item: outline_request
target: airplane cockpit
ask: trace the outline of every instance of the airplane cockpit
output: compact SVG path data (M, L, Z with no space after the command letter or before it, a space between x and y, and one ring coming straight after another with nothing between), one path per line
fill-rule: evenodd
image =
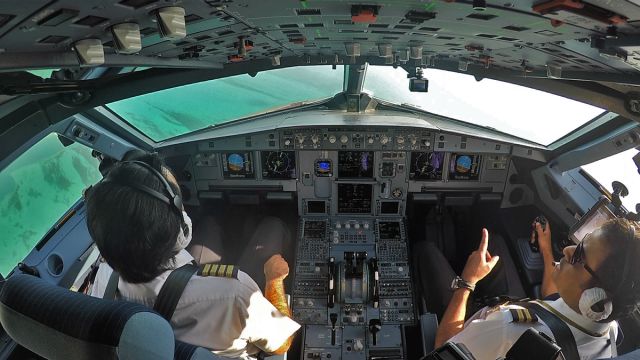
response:
M342 359L348 360L421 359L431 353L450 296L439 292L424 251L435 247L456 274L460 274L486 227L490 238L502 243L500 268L510 285L498 294L477 287L466 314L501 303L501 295L542 300L545 265L530 223L542 219L552 227L552 254L560 262L565 247L579 244L586 235L612 218L638 222L640 155L639 33L640 5L633 1L570 0L502 1L321 1L153 0L0 2L0 224L0 284L24 273L76 293L100 261L100 253L89 232L83 190L101 180L104 167L136 151L158 154L175 175L184 207L196 230L206 217L215 217L223 230L224 263L236 264L247 245L246 233L264 216L277 216L292 235L285 241L282 255L290 267L285 283L292 319L301 326L285 358L307 360ZM0 359L47 358L12 337L4 323L0 305ZM629 354L640 347L640 310L618 321L625 338L617 343L617 355ZM428 359L466 359L442 354Z

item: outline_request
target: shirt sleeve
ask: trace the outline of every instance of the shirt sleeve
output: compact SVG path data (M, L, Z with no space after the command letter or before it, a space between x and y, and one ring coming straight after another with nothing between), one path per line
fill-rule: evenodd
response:
M263 295L261 291L255 282L249 278L250 282L246 283L250 293L241 300L246 308L246 315L247 317L244 329L241 336L246 339L251 344L267 352L274 352L284 344L286 340L300 328L299 324L290 318L280 313Z

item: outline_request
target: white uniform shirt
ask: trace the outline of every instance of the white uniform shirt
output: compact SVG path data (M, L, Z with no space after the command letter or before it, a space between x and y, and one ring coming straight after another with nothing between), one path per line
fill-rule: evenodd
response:
M518 339L528 328L532 327L554 338L550 329L540 320L536 323L516 323L512 321L512 316L508 309L516 309L522 307L514 305L510 305L497 308L485 308L479 311L466 322L464 329L449 341L464 344L478 360L493 360L505 356L507 352ZM617 322L601 323L594 322L577 313L566 304L560 297L557 301L545 301L563 315L585 329L594 333L605 334L600 337L593 337L568 324L576 342L581 360L586 360L608 358L612 356L609 340L610 336L617 337Z
M175 312L171 320L171 325L178 340L210 349L216 354L232 357L248 358L262 350L272 352L278 349L301 325L280 313L263 295L257 284L244 272L238 270L238 279L218 277L203 277L195 275L191 278L178 302ZM145 305L152 308L159 292L171 271L166 271L150 282L142 284L130 284L120 278L117 298ZM112 269L105 263L101 263L90 294L97 297L103 297ZM185 249L176 254L176 269L194 260Z

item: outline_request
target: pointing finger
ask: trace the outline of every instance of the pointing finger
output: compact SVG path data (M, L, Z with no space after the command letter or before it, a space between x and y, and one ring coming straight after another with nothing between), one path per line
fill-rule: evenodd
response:
M487 251L488 245L489 236L488 232L486 228L483 228L482 231L482 237L479 248L478 248L481 252L485 253Z

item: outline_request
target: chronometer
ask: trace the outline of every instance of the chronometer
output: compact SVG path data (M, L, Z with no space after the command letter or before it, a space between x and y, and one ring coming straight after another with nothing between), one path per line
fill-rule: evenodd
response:
M454 290L462 288L467 289L472 293L475 289L475 284L468 282L464 280L459 276L456 276L453 280L450 287L452 291L453 290Z

